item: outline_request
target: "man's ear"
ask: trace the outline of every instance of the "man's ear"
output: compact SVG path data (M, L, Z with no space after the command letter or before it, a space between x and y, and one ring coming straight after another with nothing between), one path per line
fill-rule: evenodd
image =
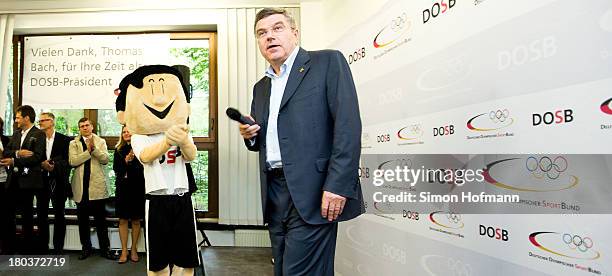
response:
M120 124L124 125L125 123L125 118L124 111L118 111L117 114L117 118Z

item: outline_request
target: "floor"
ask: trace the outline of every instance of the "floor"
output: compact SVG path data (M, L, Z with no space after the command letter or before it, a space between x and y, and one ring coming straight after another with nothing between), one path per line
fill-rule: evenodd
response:
M273 276L273 266L271 263L271 248L226 247L203 247L201 253L204 259L206 276L217 276L234 275L247 276L252 275L263 276ZM130 262L123 264L119 264L115 261L107 260L95 254L85 260L77 260L81 252L75 251L68 251L66 254L67 260L66 265L59 270L54 270L49 268L43 269L15 270L7 271L6 256L1 256L0 261L0 275L32 276L37 275L61 276L70 275L94 275L113 276L146 275L146 254L140 254L140 261L136 263ZM202 275L201 268L196 269L196 275Z
M228 275L242 275L273 276L273 266L271 263L271 257L272 253L271 248L234 247L205 247L203 251L204 262L207 276Z
M64 266L56 268L38 268L36 269L30 268L26 270L17 270L5 271L6 266L4 262L0 265L0 275L16 275L23 276L46 275L52 276L79 275L107 275L118 276L141 275L146 275L146 255L140 253L140 261L136 263L130 262L123 264L119 264L115 261L110 260L100 257L97 253L84 260L78 260L81 251L65 251L66 262Z

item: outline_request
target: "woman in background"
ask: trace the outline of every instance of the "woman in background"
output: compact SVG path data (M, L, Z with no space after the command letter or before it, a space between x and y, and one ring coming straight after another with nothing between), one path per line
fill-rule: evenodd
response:
M144 217L144 210L145 202L144 198L145 192L143 169L142 164L136 159L131 146L131 133L123 125L121 135L114 154L114 160L113 167L116 177L116 213L119 218L119 231L122 248L121 255L119 259L120 264L126 263L128 259L127 247L128 235L128 220L131 220L132 234L132 238L130 260L134 262L138 262L139 258L137 250L140 233L140 222Z

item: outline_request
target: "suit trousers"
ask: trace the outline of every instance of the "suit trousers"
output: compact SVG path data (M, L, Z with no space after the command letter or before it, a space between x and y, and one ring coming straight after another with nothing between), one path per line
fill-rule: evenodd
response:
M305 222L300 216L292 201L284 175L277 173L267 173L268 191L266 213L275 263L274 272L276 276L288 275L334 275L334 261L338 222L318 225L312 225Z
M12 254L14 250L15 228L15 212L14 203L15 205L14 195L9 193L9 189L5 182L1 182L0 185L0 254Z
M104 252L109 249L110 244L108 234L108 229L106 224L105 203L105 199L95 200L90 200L83 198L81 202L77 204L77 216L79 227L79 231L80 241L82 245L82 250L92 251L92 246L90 236L90 228L89 217L90 215L94 216L96 230L101 252Z
M63 250L66 230L66 224L64 210L65 212L65 203L67 198L65 188L56 186L55 180L47 176L46 175L43 179L46 188L40 191L41 193L39 198L37 198L37 213L38 217L45 218L40 220L39 229L39 235L41 243L41 249L47 252L50 235L49 236L49 229L48 214L49 212L49 202L50 200L53 207L54 219L53 244L54 250Z
M18 199L17 207L21 214L21 220L23 239L23 246L19 248L27 254L38 253L34 250L38 249L34 240L33 232L34 220L34 196L37 202L45 201L41 197L42 193L42 189L20 189L17 191ZM39 229L48 223L46 221L47 217L38 215L36 221ZM47 230L48 232L48 225Z

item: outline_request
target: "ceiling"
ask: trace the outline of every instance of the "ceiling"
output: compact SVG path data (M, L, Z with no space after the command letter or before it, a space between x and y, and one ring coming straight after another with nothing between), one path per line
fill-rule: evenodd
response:
M66 12L118 10L149 10L172 9L203 8L234 8L255 7L278 6L299 6L300 0L231 0L150 0L48 0L0 0L0 13L34 13L57 12Z

